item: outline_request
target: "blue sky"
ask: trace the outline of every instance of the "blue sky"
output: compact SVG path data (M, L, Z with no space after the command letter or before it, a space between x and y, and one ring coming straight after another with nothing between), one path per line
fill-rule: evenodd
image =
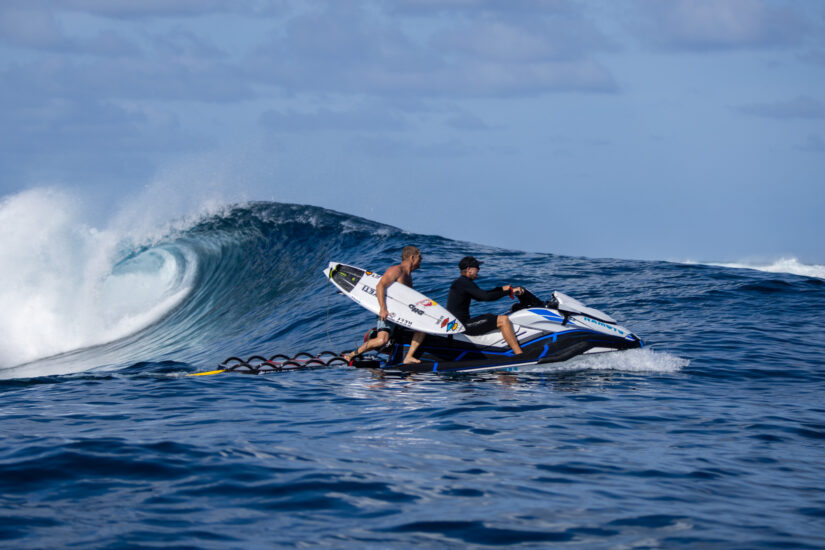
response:
M320 205L410 230L515 249L597 257L715 261L760 260L791 256L810 263L825 263L822 214L825 203L825 3L820 1L720 0L535 1L451 0L298 1L142 0L4 0L0 5L0 197L35 187L54 186L71 189L103 213L159 181L193 203L218 193L230 200L257 199Z

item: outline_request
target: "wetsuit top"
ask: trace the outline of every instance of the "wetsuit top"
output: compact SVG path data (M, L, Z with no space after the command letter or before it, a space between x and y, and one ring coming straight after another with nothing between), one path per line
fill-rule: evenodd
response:
M500 287L485 291L480 288L468 277L462 275L452 283L448 294L447 309L464 325L470 318L469 310L471 299L482 301L494 301L509 294Z

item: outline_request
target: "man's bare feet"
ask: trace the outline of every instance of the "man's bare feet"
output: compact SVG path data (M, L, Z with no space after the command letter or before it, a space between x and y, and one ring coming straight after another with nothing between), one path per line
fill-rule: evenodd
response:
M405 357L404 361L403 359L403 364L417 364L422 362L418 359L414 357Z

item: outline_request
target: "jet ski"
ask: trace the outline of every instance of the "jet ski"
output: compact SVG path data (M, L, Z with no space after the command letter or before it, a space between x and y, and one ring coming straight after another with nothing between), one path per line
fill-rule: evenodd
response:
M396 330L393 340L380 352L388 358L382 359L378 356L356 358L351 364L356 367L376 368L399 373L433 372L444 373L466 373L490 371L514 372L526 366L565 361L578 355L618 351L643 347L642 340L606 313L590 307L558 291L553 293L550 300L542 301L525 289L508 313L523 353L515 356L499 330L476 336L461 334L438 335L428 334L415 355L422 363L402 364L414 332L407 330Z

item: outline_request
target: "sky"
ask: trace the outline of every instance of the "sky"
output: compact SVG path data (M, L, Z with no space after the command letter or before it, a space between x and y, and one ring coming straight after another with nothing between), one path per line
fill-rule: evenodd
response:
M100 216L147 190L163 188L193 205L219 194L227 200L266 200L322 206L422 233L519 250L591 257L709 261L766 260L791 257L810 263L824 263L825 157L825 2L754 0L372 0L2 0L0 8L0 202L32 188L62 188L84 198Z

